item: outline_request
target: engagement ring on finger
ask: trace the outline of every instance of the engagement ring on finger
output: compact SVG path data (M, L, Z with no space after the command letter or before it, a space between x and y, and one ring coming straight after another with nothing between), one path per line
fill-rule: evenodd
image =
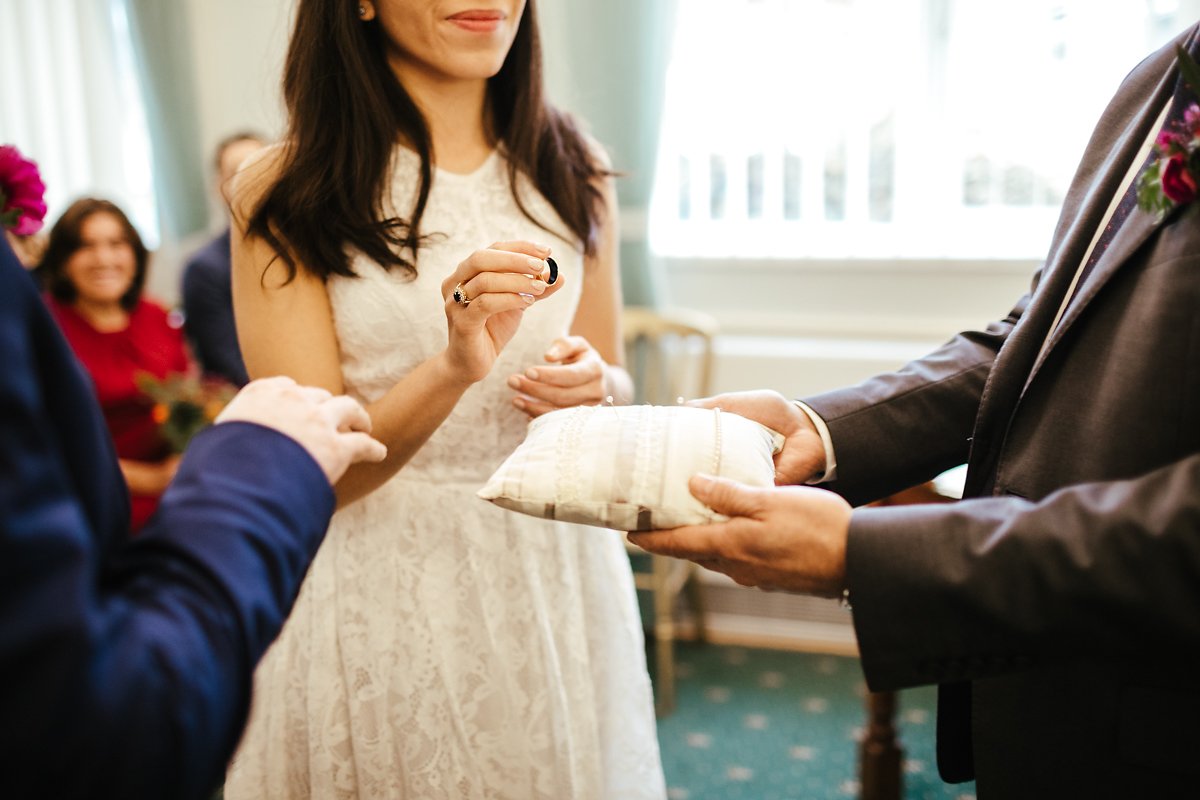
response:
M452 294L452 299L458 304L464 307L468 306L472 300L467 295L462 283L460 282L455 287Z

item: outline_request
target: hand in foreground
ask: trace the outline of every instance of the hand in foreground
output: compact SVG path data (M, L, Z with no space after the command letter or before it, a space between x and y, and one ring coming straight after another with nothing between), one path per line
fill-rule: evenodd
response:
M718 408L753 420L785 436L784 448L775 457L775 485L789 485L804 484L826 470L824 444L810 418L793 403L777 392L766 390L729 393L690 401L686 405L704 408Z
M561 273L553 285L547 284L549 248L524 241L495 243L468 256L441 285L449 331L448 357L455 369L469 382L479 381L489 373L498 355L517 331L524 311L537 300L548 298L564 284Z
M336 483L352 464L362 461L379 462L386 457L386 447L369 436L371 421L365 409L354 399L344 395L336 397L324 389L299 385L290 378L280 376L252 381L236 395L217 418L216 423L239 421L256 423L276 430L296 440L314 459L332 484Z
M629 532L629 541L651 552L693 560L704 567L726 574L741 585L831 597L840 597L845 584L845 560L851 508L839 495L812 487L755 488L724 479L698 475L693 477L688 486L696 499L732 518L726 522L639 533Z
M603 359L585 337L572 335L555 340L545 354L546 365L531 366L522 374L513 374L508 380L508 385L520 393L513 400L514 405L533 417L558 409L583 405L595 405L604 402L607 392L605 377L606 365Z

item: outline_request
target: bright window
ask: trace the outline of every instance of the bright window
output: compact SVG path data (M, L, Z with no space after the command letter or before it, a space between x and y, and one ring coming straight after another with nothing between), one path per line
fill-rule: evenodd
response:
M1078 0L681 0L669 72L649 233L652 248L661 255L817 258L1042 258L1080 154L1102 109L1130 68L1191 22L1173 0L1112 3Z

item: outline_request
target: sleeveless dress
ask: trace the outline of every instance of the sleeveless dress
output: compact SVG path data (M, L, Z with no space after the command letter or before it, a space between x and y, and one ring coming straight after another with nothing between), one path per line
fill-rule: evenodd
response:
M560 800L666 798L643 640L629 562L618 532L548 521L504 511L474 494L524 436L528 418L513 407L506 377L539 362L552 340L568 332L584 279L579 244L549 233L528 220L512 198L503 155L495 154L468 176L436 170L421 231L430 234L420 252L416 280L356 257L357 279L334 277L328 283L347 393L373 402L414 367L446 347L447 333L440 283L470 253L495 241L525 239L550 245L567 284L553 297L526 310L520 327L487 378L471 387L433 436L389 482L336 514L284 629L258 668L250 721L225 783L227 800L283 798L488 798ZM392 207L411 208L419 175L416 155L401 148L395 157ZM521 189L526 208L555 232L567 230L544 197L523 182Z

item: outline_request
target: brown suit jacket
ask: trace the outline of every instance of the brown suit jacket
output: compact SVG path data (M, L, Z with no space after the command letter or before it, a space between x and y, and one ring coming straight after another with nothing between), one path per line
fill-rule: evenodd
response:
M1121 228L1053 333L1050 325L1118 185L1176 86L1173 44L1150 57L1130 74L1098 123L1069 192L1046 262L1009 316L982 331L963 333L923 360L856 386L806 400L829 424L838 462L837 481L828 486L857 504L881 497L968 462L967 500L950 506L859 508L852 515L847 570L865 675L875 691L939 682L939 767L948 781L976 778L980 798L1089 798L1200 797L1200 210L1195 203L1160 220L1136 210ZM1178 40L1190 46L1197 35L1195 26Z

